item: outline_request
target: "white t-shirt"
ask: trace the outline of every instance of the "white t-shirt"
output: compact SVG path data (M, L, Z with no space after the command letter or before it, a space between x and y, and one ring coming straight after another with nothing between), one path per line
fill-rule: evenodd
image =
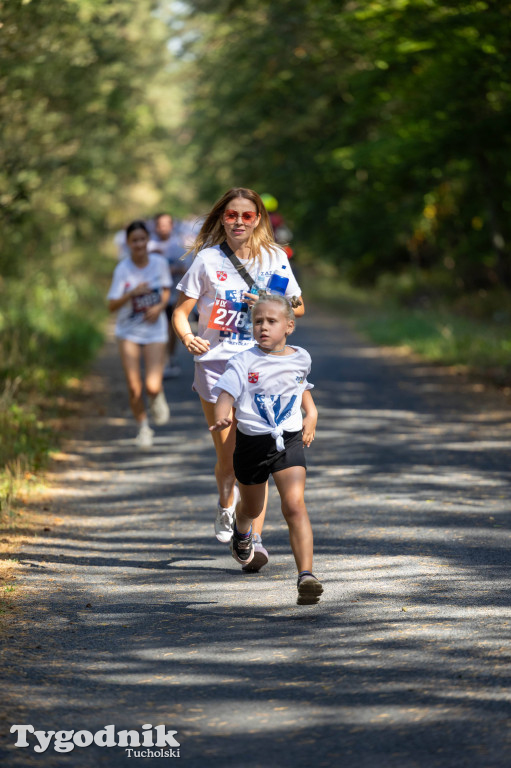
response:
M283 451L282 434L285 431L295 432L301 430L303 422L301 409L302 393L314 387L307 380L311 365L311 357L305 349L293 345L293 354L282 356L268 354L255 347L235 355L228 362L225 371L211 392L218 397L223 389L233 396L239 430L244 434L250 435L271 434L277 441L277 448Z
M177 289L187 296L198 300L197 306L199 314L198 335L210 341L210 350L202 355L194 357L196 361L205 362L211 360L226 360L236 353L252 347L255 343L251 333L244 325L247 318L247 305L242 301L243 293L249 292L248 285L221 250L219 245L203 249L199 252L190 268L177 285ZM240 260L255 281L258 277L267 279L281 266L285 266L289 279L285 295L290 296L301 296L301 290L292 272L287 255L282 249L277 248L274 255L263 250L261 264L256 260ZM231 321L231 330L222 330L211 326L212 322L218 326L221 320Z
M148 255L148 264L144 267L140 268L135 265L130 256L122 260L115 268L110 289L108 293L108 299L118 299L141 283L146 282L150 287L150 292L141 296L135 296L118 310L115 337L145 344L158 342L165 343L168 339L168 324L165 312L161 312L156 322L152 323L145 321L145 310L161 301L161 290L172 287L172 281L167 261L163 258L153 254Z

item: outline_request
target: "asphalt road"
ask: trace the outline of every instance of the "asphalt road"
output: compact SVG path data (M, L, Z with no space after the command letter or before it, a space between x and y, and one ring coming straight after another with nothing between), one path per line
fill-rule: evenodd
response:
M308 452L307 502L315 534L315 571L324 583L325 592L318 606L297 606L294 565L275 489L272 485L264 540L272 560L260 574L244 575L212 533L216 497L212 471L215 456L196 396L190 390L192 363L181 349L182 377L165 384L172 411L172 423L159 429L153 450L137 451L115 347L108 344L96 371L100 389L108 381L109 396L90 395L90 414L54 470L47 529L19 551L18 598L1 654L3 710L8 710L2 765L14 768L67 766L120 768L132 763L162 765L179 757L129 757L124 747L76 746L72 752L35 752L36 738L28 736L29 747L15 747L10 725L31 724L37 731L99 731L109 724L141 732L145 723L176 731L180 761L191 768L242 766L246 768L507 768L510 761L510 581L509 562L511 410L509 400L431 367L366 346L336 319L309 310L294 338L312 353L314 392L320 415L317 438Z

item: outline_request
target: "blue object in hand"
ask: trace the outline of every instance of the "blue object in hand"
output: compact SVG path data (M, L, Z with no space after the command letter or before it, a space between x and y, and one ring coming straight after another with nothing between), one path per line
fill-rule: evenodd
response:
M268 282L267 289L270 293L275 294L285 295L285 293L289 280L287 269L285 265L281 265L271 276Z

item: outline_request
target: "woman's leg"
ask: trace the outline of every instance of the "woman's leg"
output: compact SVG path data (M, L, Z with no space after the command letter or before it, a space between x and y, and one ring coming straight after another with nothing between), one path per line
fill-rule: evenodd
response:
M230 428L217 432L211 432L215 448L217 459L215 470L215 474L219 495L219 502L222 507L227 508L233 504L234 500L234 492L235 478L233 466L233 456L235 444L236 426L235 420ZM202 406L208 426L215 425L214 409L216 404L204 400L200 398Z
M236 435L236 424L235 415L233 410L234 421L230 429L211 433L215 447L217 458L215 469L215 474L218 488L220 505L225 508L230 507L234 501L234 492L235 478L233 466L233 457ZM261 536L266 512L268 489L268 484L266 483L265 497L263 509L253 526L253 533ZM215 404L204 400L200 398L208 426L212 426L215 422L214 413Z
M120 339L118 344L122 364L128 388L130 404L133 414L137 422L141 422L146 416L145 408L142 396L143 388L140 363L141 357L141 349L139 344L125 339Z
M305 570L312 572L313 550L313 534L304 499L305 482L306 472L305 467L296 466L281 470L273 473L273 477L281 499L282 511L289 528L289 534L291 546L299 574Z
M145 385L147 394L150 399L154 399L162 389L163 373L166 347L165 343L151 343L144 345L143 350L145 366Z

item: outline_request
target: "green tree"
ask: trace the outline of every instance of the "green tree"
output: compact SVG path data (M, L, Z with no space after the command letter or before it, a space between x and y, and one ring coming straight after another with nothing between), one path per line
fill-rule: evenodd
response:
M11 0L0 4L2 23L0 30L3 54L0 63L0 213L2 221L1 271L5 275L18 273L31 258L47 259L57 234L89 236L102 221L120 189L139 177L146 163L152 166L151 151L160 139L154 105L148 97L148 84L164 70L168 57L165 45L169 30L151 13L157 4L143 0L135 4L124 0Z
M511 205L508 173L510 100L510 3L501 1L389 0L385 2L341 2L330 0L291 0L236 3L200 1L188 3L194 11L183 31L184 57L192 60L188 122L201 166L201 194L210 198L232 183L245 183L273 193L283 202L302 241L313 251L347 264L358 279L374 279L381 271L409 263L427 266L445 263L464 282L500 279L510 284L508 214Z

